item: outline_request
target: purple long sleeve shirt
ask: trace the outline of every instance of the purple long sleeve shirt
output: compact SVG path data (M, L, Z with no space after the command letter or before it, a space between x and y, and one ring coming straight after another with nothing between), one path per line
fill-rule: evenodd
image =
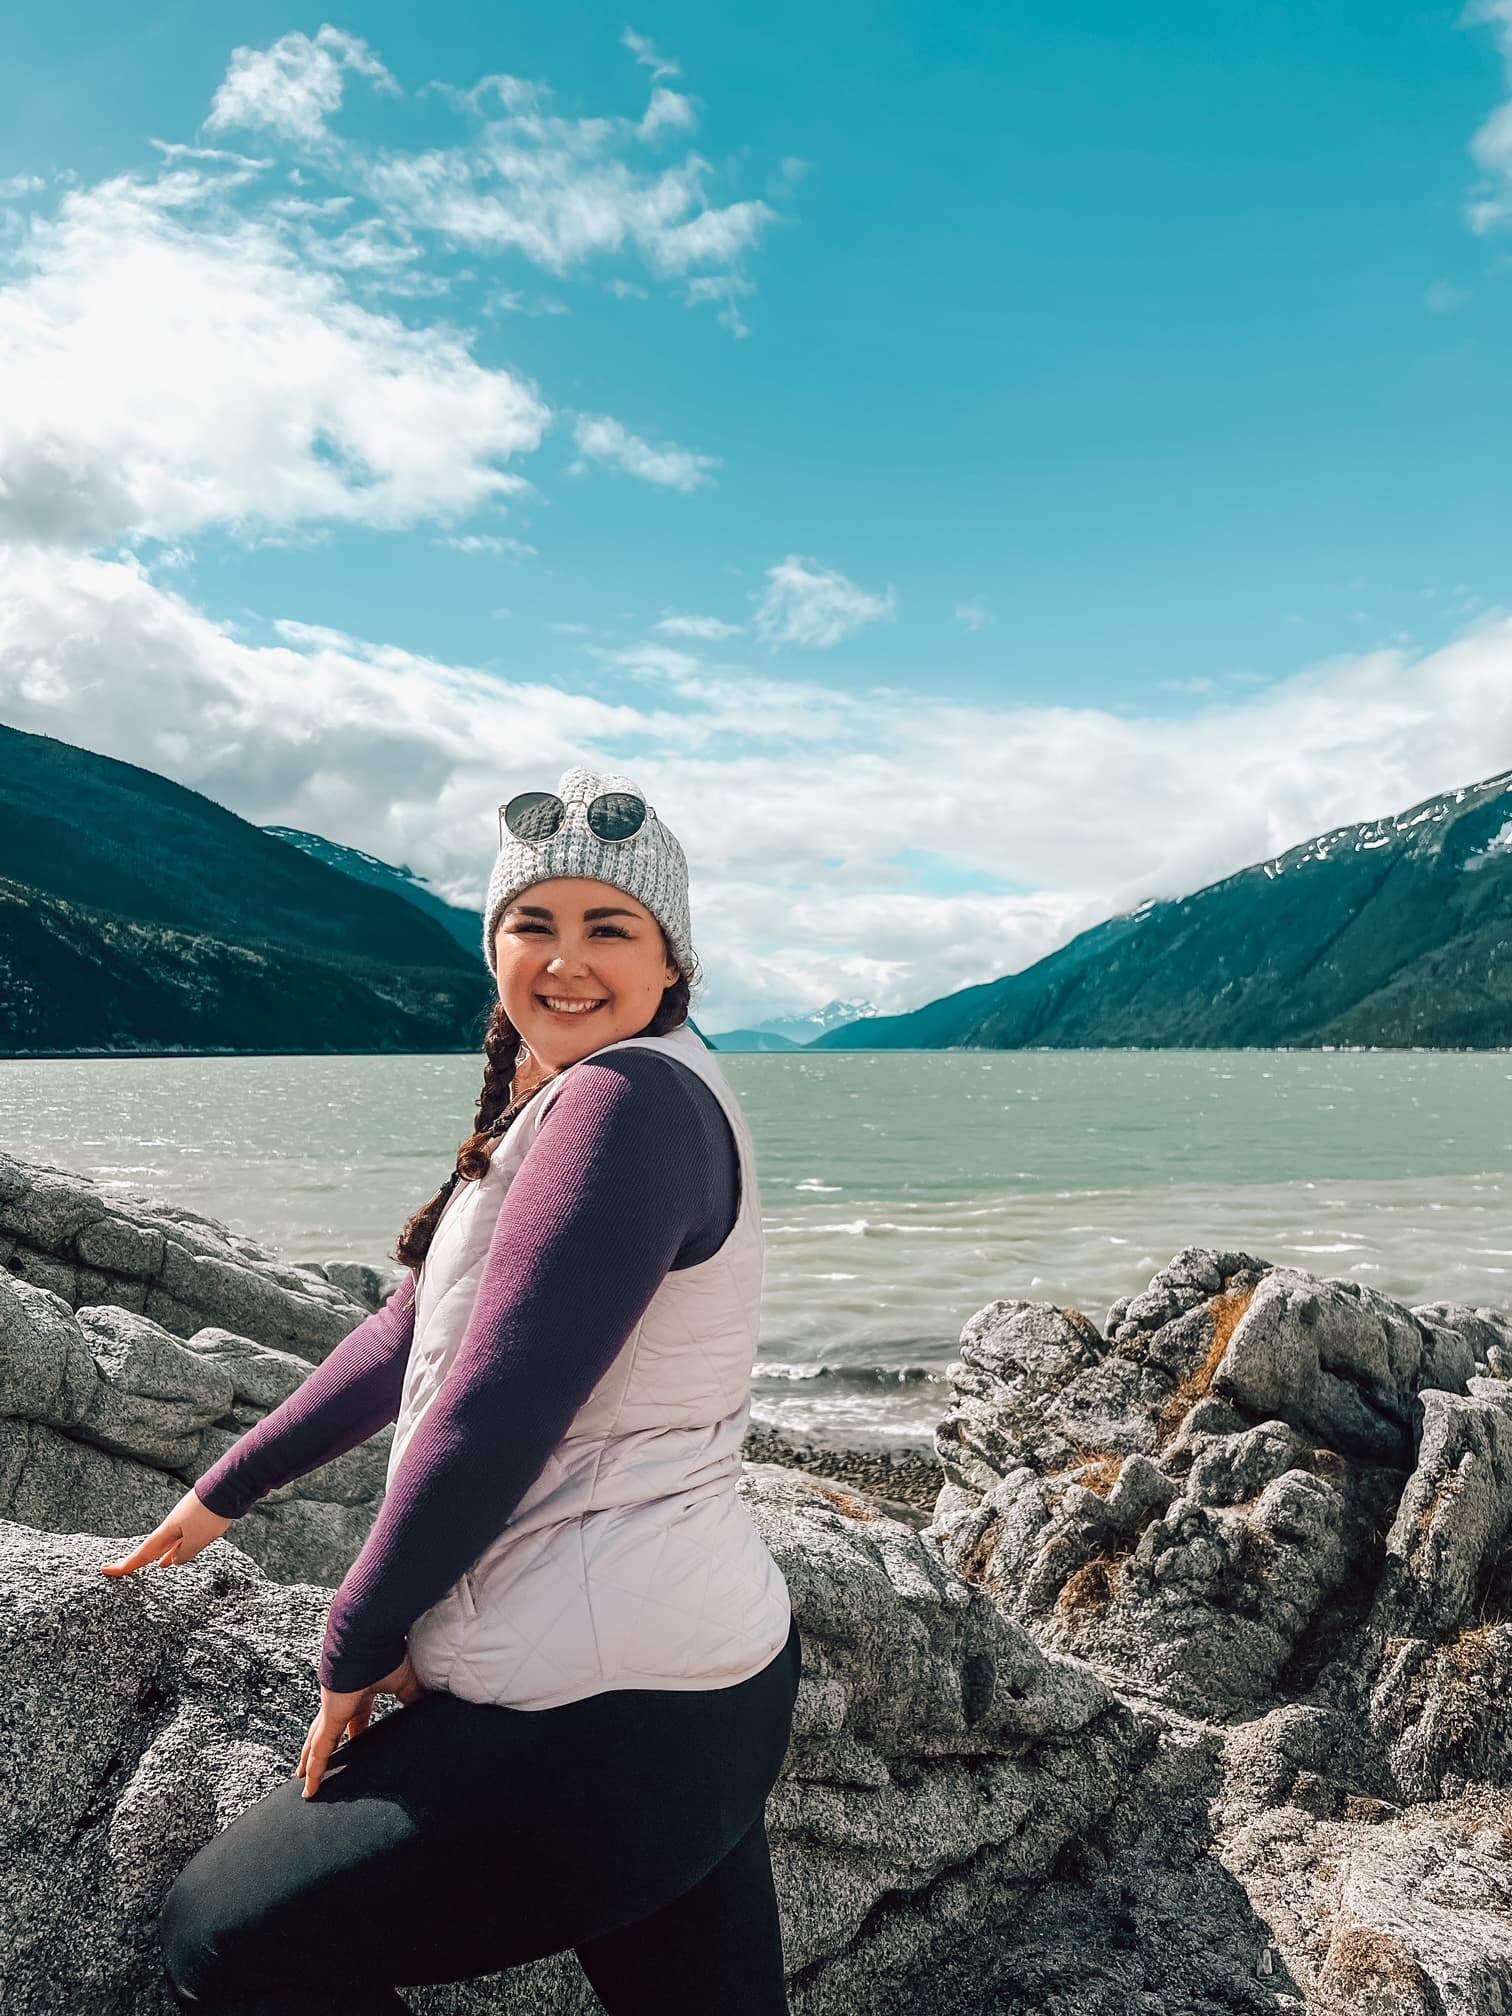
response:
M366 1688L400 1665L410 1624L444 1594L497 1536L635 1327L667 1272L710 1258L732 1229L739 1206L739 1154L718 1098L696 1074L654 1051L628 1051L580 1062L553 1101L517 1171L494 1228L471 1317L448 1376L408 1445L368 1537L332 1600L320 1664L321 1684L340 1693ZM324 1464L396 1420L413 1332L414 1282L408 1279L384 1306L355 1329L300 1386L207 1470L194 1487L207 1509L235 1519L271 1489Z

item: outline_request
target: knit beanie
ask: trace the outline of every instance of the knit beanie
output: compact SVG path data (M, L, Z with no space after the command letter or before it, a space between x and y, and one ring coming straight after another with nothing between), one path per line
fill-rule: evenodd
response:
M557 877L587 877L610 884L635 897L665 928L677 966L693 987L701 977L690 930L687 865L682 847L664 820L651 816L647 796L629 776L574 767L563 772L555 790L567 809L561 825L549 838L537 844L519 839L507 829L489 881L484 910L484 953L491 972L496 972L494 937L503 908L530 885ZM646 800L649 814L639 831L625 841L601 841L587 825L587 806L604 792L626 792Z

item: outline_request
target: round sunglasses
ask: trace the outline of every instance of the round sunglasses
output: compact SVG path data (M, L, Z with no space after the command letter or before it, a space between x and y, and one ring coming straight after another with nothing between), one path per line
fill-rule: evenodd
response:
M528 844L539 844L551 838L562 827L569 806L554 792L529 791L518 794L499 808L501 847L506 826L514 837ZM627 840L639 833L647 820L656 818L655 810L634 794L610 791L597 796L584 807L588 828L598 840L613 843Z

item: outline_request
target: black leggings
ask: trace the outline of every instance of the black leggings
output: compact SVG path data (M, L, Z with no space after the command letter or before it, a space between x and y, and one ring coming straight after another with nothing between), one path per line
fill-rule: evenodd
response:
M787 2016L783 1955L763 1809L786 1755L802 1657L796 1620L783 1650L754 1677L722 1689L609 1691L539 1712L473 1703L441 1691L389 1712L333 1752L316 1796L306 1800L297 1774L255 1802L191 1859L167 1893L159 1925L169 1983L182 2008L216 2016L406 2016L395 1987L474 1978L572 1948L610 2016Z

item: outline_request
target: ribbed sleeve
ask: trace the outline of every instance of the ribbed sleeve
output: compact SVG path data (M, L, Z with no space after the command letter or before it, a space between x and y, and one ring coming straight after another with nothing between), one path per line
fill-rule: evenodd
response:
M717 1097L694 1072L655 1051L627 1051L575 1065L516 1171L493 1231L476 1301L451 1369L406 1448L366 1543L334 1596L319 1669L323 1685L338 1692L357 1691L386 1676L405 1656L407 1627L449 1589L497 1535L636 1326L668 1270L711 1256L732 1229L740 1200L737 1147Z
M327 1463L396 1420L413 1331L414 1279L409 1275L386 1303L354 1329L291 1394L237 1441L195 1482L194 1491L206 1508L223 1517L238 1519L268 1492Z

